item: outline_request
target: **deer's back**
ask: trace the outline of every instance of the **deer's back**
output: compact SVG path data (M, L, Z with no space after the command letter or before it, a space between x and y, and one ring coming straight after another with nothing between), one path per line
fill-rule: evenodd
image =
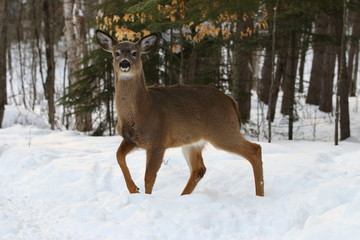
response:
M159 110L164 124L171 124L169 135L169 139L177 139L169 141L180 141L174 145L179 145L199 140L203 138L210 138L219 133L227 134L231 132L240 130L239 115L235 101L233 99L214 87L202 85L175 85L163 87L148 87L152 102Z

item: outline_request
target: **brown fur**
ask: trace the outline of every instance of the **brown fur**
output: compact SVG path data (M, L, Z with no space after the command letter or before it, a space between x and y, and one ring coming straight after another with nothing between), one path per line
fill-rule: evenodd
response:
M201 154L204 143L194 144L200 141L209 142L218 148L241 155L248 160L252 165L255 179L256 195L264 196L264 187L261 154L261 147L244 139L240 132L239 112L235 101L231 98L212 86L196 85L177 85L162 87L146 87L140 54L146 52L154 45L154 35L142 38L138 43L123 42L119 43L103 32L97 31L98 42L106 50L112 52L114 56L115 88L116 107L118 115L117 131L124 138L117 151L117 159L123 173L129 192L134 193L139 191L132 179L125 160L126 155L137 146L146 150L145 192L151 194L157 173L162 164L164 152L167 148L183 146L183 151L191 171L191 176L182 194L190 194L204 175L206 171ZM132 65L127 73L120 69L119 64L125 58ZM114 54L120 52L120 57Z

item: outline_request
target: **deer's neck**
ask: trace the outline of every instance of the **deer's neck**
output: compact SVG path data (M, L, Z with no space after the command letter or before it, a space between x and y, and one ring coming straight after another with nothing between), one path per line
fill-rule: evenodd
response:
M116 76L115 94L116 108L118 116L121 121L132 122L136 122L136 119L143 113L146 108L145 106L149 103L149 96L147 88L145 86L145 81L143 73L140 74L122 81L119 76Z

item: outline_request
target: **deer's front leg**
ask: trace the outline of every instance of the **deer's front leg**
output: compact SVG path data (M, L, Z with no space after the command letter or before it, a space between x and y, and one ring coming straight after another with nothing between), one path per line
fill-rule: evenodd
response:
M122 171L127 187L130 193L139 193L139 189L138 188L133 181L131 177L131 175L126 163L126 159L125 159L127 154L132 151L135 147L134 145L130 144L125 140L123 140L120 145L117 151L116 155L118 163Z
M147 154L146 168L145 177L145 193L150 194L152 193L153 186L155 182L158 170L159 170L163 161L163 158L165 150L163 149L148 149L146 154Z

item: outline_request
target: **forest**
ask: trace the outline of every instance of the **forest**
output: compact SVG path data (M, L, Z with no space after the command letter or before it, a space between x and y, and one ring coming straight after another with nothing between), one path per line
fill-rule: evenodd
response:
M112 70L112 56L99 48L94 37L95 29L105 30L119 41L136 41L149 33L159 33L161 39L156 49L142 58L147 85L196 84L213 85L233 97L237 102L245 128L250 129L253 135L262 135L266 140L271 141L274 122L278 117L287 122L287 139L295 139L293 125L302 118L299 112L303 102L314 107L334 123L334 132L329 134L336 142L351 137L349 99L358 96L360 15L360 0L308 0L300 1L278 0L224 0L220 1L196 0L109 0L2 0L0 4L0 41L0 128L7 106L20 106L46 117L51 129L74 129L94 135L115 135L116 115L114 108L114 78ZM257 114L251 113L256 108Z

